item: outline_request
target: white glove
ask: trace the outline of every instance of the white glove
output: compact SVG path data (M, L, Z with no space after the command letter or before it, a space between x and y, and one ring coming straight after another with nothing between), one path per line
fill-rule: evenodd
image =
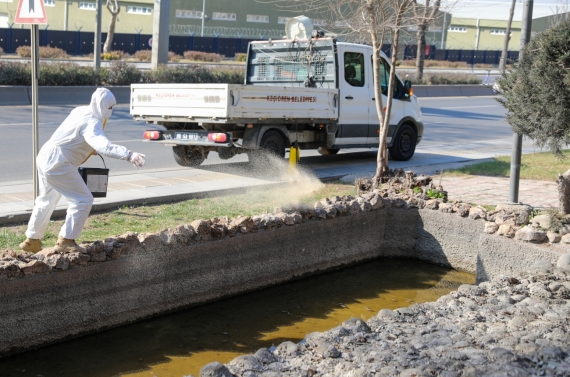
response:
M145 156L146 155L135 152L134 152L129 156L128 161L130 162L137 168L142 168L145 164Z

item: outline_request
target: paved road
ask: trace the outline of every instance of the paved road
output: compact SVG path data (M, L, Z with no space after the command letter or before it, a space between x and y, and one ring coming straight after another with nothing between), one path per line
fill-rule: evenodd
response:
M427 98L421 99L422 110L426 127L423 141L419 144L416 154L412 160L405 163L393 162L392 166L423 166L437 163L460 161L492 157L510 153L512 138L511 128L504 120L504 109L491 97ZM0 182L31 181L32 160L31 131L31 106L3 108L0 120ZM141 137L144 130L158 127L140 122L132 121L126 105L117 106L105 132L113 142L124 145L130 149L147 155L147 166L144 170L185 169L178 166L173 160L171 148L142 141ZM369 169L369 165L375 163L376 153L375 149L361 149L357 150L343 150L336 156L323 157L314 151L302 151L303 163L317 170L340 165L354 165L356 169ZM39 113L41 146L74 107L68 106L40 107ZM227 161L220 160L215 153L211 153L205 165L221 165L226 166L247 161L246 155L239 155ZM131 172L133 168L127 162L107 158L107 166L116 174ZM94 160L92 165L97 167L98 161Z

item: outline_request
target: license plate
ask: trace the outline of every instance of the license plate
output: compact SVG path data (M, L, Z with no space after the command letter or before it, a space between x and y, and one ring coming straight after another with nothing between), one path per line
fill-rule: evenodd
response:
M176 133L176 139L185 140L197 140L201 137L200 136L199 134L191 133Z

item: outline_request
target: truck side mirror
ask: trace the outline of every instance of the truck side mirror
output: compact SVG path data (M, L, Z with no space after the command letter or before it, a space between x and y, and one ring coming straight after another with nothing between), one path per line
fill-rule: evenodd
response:
M409 80L405 80L404 85L404 95L406 99L407 99L411 98L413 94L412 85L411 81Z

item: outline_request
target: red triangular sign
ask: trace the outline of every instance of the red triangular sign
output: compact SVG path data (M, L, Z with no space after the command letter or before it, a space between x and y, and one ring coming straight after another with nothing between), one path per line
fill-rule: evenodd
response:
M14 22L17 24L47 24L47 18L43 0L19 0L19 2Z

